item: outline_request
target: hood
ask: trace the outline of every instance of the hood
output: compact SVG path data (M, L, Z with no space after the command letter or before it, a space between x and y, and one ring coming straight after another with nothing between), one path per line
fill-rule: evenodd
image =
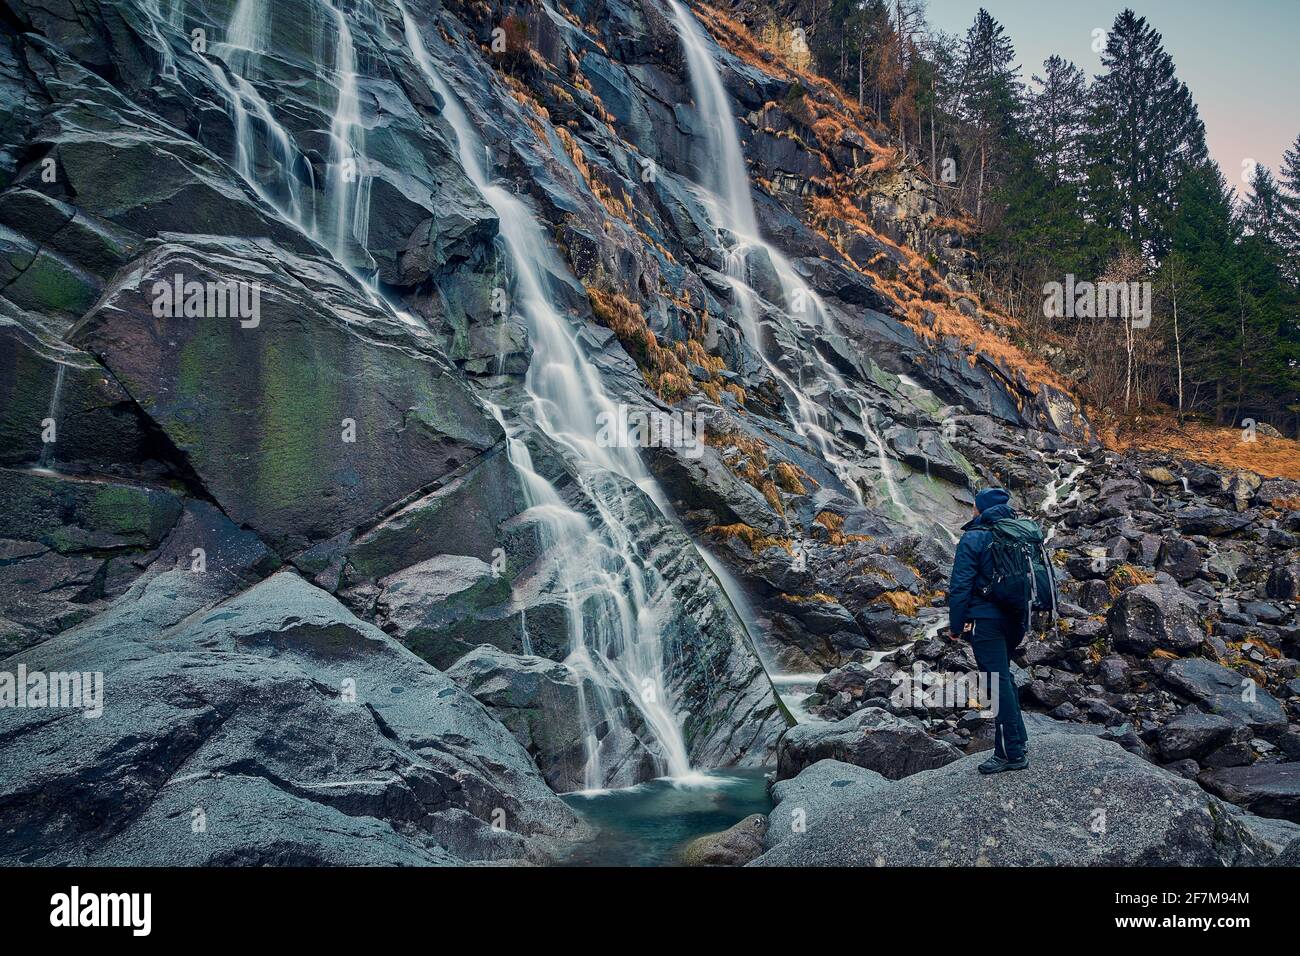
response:
M962 527L962 531L991 524L1003 519L1016 517L1016 511L1006 503L994 504L986 510L982 510L980 514L973 518Z

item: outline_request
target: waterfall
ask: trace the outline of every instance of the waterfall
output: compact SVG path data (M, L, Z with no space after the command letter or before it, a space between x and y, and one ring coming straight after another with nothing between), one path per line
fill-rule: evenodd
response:
M57 362L57 371L46 418L51 422L54 429L54 440L43 443L36 468L48 471L51 454L51 446L57 442L57 431L62 392L64 384L66 365L62 362Z
M357 81L357 65L352 33L346 16L339 5L330 6L336 23L336 40L334 66L338 91L330 131L329 177L326 192L327 203L332 210L333 220L328 242L337 259L348 263L356 251L368 259L365 250L369 228L370 178L366 173L365 130L361 123Z
M159 46L161 76L174 79L178 76L175 57L164 28L177 32L182 32L184 15L184 0L169 0L169 9L164 13L162 7L164 0L144 0L140 8L148 20L149 29Z
M782 288L783 305L793 322L796 315L811 315L813 328L828 328L831 322L818 295L803 280L783 253L761 237L751 193L749 177L736 128L736 122L705 32L688 9L678 0L670 0L675 22L685 55L694 99L705 128L713 164L705 170L705 182L701 183L716 229L730 234L734 246L727 258L727 278L740 309L745 337L787 395L792 426L800 436L811 440L838 477L862 504L863 500L852 465L836 450L832 417L814 401L802 387L767 357L759 326L757 297L748 278L749 258L756 249L766 254ZM869 421L870 410L856 398L861 423L875 448L886 493L897 514L911 529L918 526L917 517L898 486L884 444ZM840 393L849 395L844 378L811 346L803 353L814 365L818 375Z
M323 197L325 222L318 221L310 162L302 155L253 82L260 73L260 59L269 47L270 11L266 0L239 0L233 10L224 41L212 45L212 53L224 62L229 74L206 56L200 57L228 102L235 133L235 168L263 199L304 234L328 247L335 259L355 274L358 263L368 267L373 264L365 250L368 235L371 179L366 170L365 130L361 120L356 51L351 26L342 8L335 3L324 3L335 28L333 63L335 98L330 123L328 165ZM304 198L299 172L305 173L310 200Z
M537 428L569 455L596 516L591 520L565 503L551 484L534 470L526 444L512 434L499 410L495 411L508 436L507 455L522 483L531 516L536 517L554 554L569 621L570 647L566 663L582 680L581 714L586 752L585 787L594 789L606 786L611 768L604 765L595 730L603 722L624 739L631 734L626 717L608 686L621 688L660 747L660 769L677 778L691 773L686 745L664 676L661 627L671 610L652 598L659 575L636 554L631 532L619 517L625 486L614 477L636 484L661 509L663 498L631 441L612 443L597 440L600 414L618 415L595 367L587 360L568 321L558 313L546 288L546 273L562 268L554 259L544 231L526 205L512 193L489 180L482 159L486 151L459 100L439 74L403 4L398 0L406 41L427 80L445 102L443 115L456 133L460 160L466 174L500 218L500 235L514 269L514 307L525 319L533 354L523 385Z
M242 178L251 185L260 198L309 237L316 238L314 218L314 185L311 181L311 165L298 150L288 132L277 120L252 80L259 72L258 61L267 47L265 35L271 25L265 0L238 0L223 42L212 44L212 53L226 64L229 74L205 55L199 57L228 102L235 136L234 166ZM305 199L298 175L300 169L307 175L309 199ZM260 144L254 121L261 128L264 145Z

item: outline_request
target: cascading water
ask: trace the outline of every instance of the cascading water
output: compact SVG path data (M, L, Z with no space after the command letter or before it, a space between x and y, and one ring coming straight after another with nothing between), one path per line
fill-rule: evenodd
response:
M336 25L334 68L338 87L336 103L330 129L329 175L326 193L327 203L332 212L331 232L326 238L336 258L347 263L359 253L364 258L369 228L370 178L366 171L365 130L361 122L357 81L357 63L351 28L341 6L331 5Z
M767 357L758 322L758 297L749 282L748 271L751 255L758 250L767 256L782 288L785 309L792 316L811 316L813 326L825 329L831 324L819 297L800 277L784 254L761 237L750 189L749 177L730 105L704 31L687 8L678 0L670 0L679 37L685 52L695 105L702 117L710 149L717 162L705 170L707 181L702 184L716 229L730 234L734 245L727 259L727 278L736 295L747 340L792 401L791 422L799 436L811 439L847 488L863 503L853 467L836 449L831 415L811 398L805 389ZM876 450L882 482L899 518L914 529L920 522L899 489L884 444L870 422L870 410L858 400L859 420ZM830 383L837 392L848 394L845 381L812 346L804 351L821 379Z
M334 28L333 66L335 95L329 130L330 145L323 200L324 214L318 217L310 164L294 144L292 137L276 119L254 82L261 72L260 59L269 48L270 10L266 0L238 0L223 41L212 45L212 54L224 62L226 70L206 56L200 57L228 102L235 131L235 168L263 199L303 233L327 246L336 259L351 270L372 265L365 250L369 227L371 179L366 170L365 129L361 121L356 52L351 25L342 7L335 3L323 3ZM305 197L301 178L308 179Z
M180 32L183 24L184 14L184 0L145 0L140 7L149 21L149 28L159 46L160 64L160 72L163 77L176 78L178 74L175 57L165 31ZM164 2L168 4L168 10L163 10Z
M399 0L405 38L420 69L445 102L443 115L457 134L459 157L467 175L498 215L501 236L514 269L515 305L526 321L533 353L524 385L538 429L568 453L595 514L594 522L567 505L546 479L536 472L524 441L510 437L508 457L521 479L530 508L554 552L570 625L570 651L566 664L585 680L582 707L587 763L584 774L587 789L606 787L611 769L604 766L596 735L598 721L615 728L617 736L630 735L625 714L609 687L621 688L659 745L661 769L678 778L691 772L685 742L664 677L661 626L668 610L656 604L658 574L637 555L630 531L617 516L625 488L617 479L633 482L660 506L662 497L630 441L609 443L598 440L601 412L617 418L617 405L609 398L598 373L579 347L572 327L556 310L546 290L544 275L559 268L539 223L518 197L490 181L481 158L486 153L462 105L433 64L415 25Z
M271 28L266 0L238 0L223 41L212 45L211 53L225 63L229 73L206 56L199 56L228 102L235 133L235 169L263 200L307 235L315 238L314 207L314 185L311 181L311 165L294 145L291 136L277 120L253 82L260 71L259 60L267 46L266 32ZM306 199L298 174L302 170L309 181ZM265 142L259 143L258 128Z
M66 365L58 361L55 380L47 415L47 419L54 430L54 437L57 441L57 431L61 400L65 377ZM37 470L48 470L52 447L56 441L43 442L37 466Z

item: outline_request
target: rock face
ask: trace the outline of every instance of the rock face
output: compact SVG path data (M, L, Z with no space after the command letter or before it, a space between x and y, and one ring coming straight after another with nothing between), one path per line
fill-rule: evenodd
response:
M608 591L646 591L625 624L654 631L659 648L668 726L647 727L618 681L597 666L581 686L608 711L580 728L583 693L543 693L541 724L512 726L561 790L584 782L572 742L592 733L602 758L599 785L626 785L664 772L666 739L700 767L769 762L786 719L733 604L658 492L561 451L561 441L538 421L525 386L533 344L516 310L499 316L494 291L515 292L515 264L502 261L498 217L462 167L457 136L408 39L402 8L388 0L331 13L305 0L240 9L265 14L255 53L231 41L233 7L168 8L135 0L103 0L78 19L39 7L16 11L0 25L0 87L15 108L0 137L0 237L8 264L0 286L0 428L7 509L0 516L0 656L26 650L142 599L131 583L152 572L161 544L186 555L197 545L172 529L183 510L211 506L267 552L225 600L285 565L438 668L447 668L485 642L547 673L577 649L607 607L585 604L559 583L572 550L626 549L631 570ZM568 248L588 251L606 216L590 183L530 125L535 114L514 99L505 75L474 52L477 12L413 1L406 5L447 76L477 92L467 111L488 116L483 133L504 169L509 151L536 183L540 218L568 208ZM580 339L593 384L637 408L660 403L619 341L595 321L584 286L595 274L553 255L539 293ZM593 530L561 549L530 510L532 481L546 481ZM592 481L625 482L616 515L589 494ZM515 467L503 422L536 471ZM569 171L555 180L538 165L560 159ZM629 260L612 271L642 275L646 266ZM202 52L190 47L194 27L211 41ZM213 553L194 553L188 560L211 566ZM355 126L344 98L355 87ZM46 416L58 435L41 440ZM340 139L355 155L339 162Z
M501 430L452 372L427 333L419 336L369 300L335 269L264 242L195 236L183 242L150 243L129 270L121 271L68 338L97 357L167 436L206 488L234 520L255 530L276 549L290 553L382 516L393 504L448 475L501 440ZM260 285L258 325L248 328L243 321L153 314L154 286L169 287L176 275L205 285L221 281Z
M2 856L28 862L416 863L544 858L585 831L552 792L639 782L682 762L697 768L774 764L794 781L829 765L829 791L913 775L988 746L991 726L964 706L891 703L888 678L905 667L952 675L975 667L968 648L937 640L952 543L978 485L996 481L1050 528L1065 617L1060 630L1022 645L1015 667L1026 707L1187 775L1282 766L1298 757L1300 536L1295 483L1095 446L1083 413L1041 374L944 333L931 303L945 303L985 331L998 321L974 296L976 259L942 199L853 104L751 52L707 4L692 7L729 98L719 114L697 99L673 13L661 0L522 4L512 17L512 50L494 53L495 8L456 0L238 3L243 15L265 13L256 50L241 42L234 3L89 2L4 5L0 34L0 657L2 665L103 671L108 697L102 719L4 710L0 741ZM735 127L753 185L745 195L764 238L741 255L703 194L722 170L709 132ZM690 442L597 430L597 410L694 416ZM807 712L828 722L792 728L761 660L786 675L815 674ZM554 376L579 382L583 401L557 401ZM239 312L209 307L217 289L236 290ZM67 751L64 767L35 766L37 752Z
M842 786L843 797L827 796L836 779L817 765L804 772L816 775L817 824L782 838L752 864L762 866L923 866L932 865L1089 866L1128 865L1231 866L1272 855L1223 805L1192 782L1173 775L1123 751L1117 744L1082 735L1050 735L1034 740L1029 769L984 778L975 771L976 756L880 786ZM774 809L774 817L783 818L791 808L789 796ZM769 832L777 832L780 825L775 818Z
M0 808L14 824L0 840L0 855L11 862L128 864L151 860L183 865L346 862L345 846L366 837L370 862L403 863L540 856L548 842L584 835L578 820L546 787L521 746L455 684L292 572L282 572L225 601L203 607L215 595L182 567L152 574L105 614L13 659L33 671L58 671L71 665L102 673L106 696L101 718L49 720L45 710L18 711L9 722ZM274 819L296 818L283 833L272 830ZM41 757L53 748L64 756L56 765Z

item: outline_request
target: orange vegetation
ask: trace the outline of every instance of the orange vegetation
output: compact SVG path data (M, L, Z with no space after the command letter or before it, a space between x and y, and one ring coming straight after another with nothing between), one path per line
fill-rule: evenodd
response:
M822 511L813 518L814 523L826 528L829 534L829 542L834 546L839 547L850 542L863 542L871 540L871 536L860 534L843 534L842 529L845 519L837 514L827 511Z
M793 549L792 540L785 538L779 538L766 535L743 522L729 525L714 525L706 529L706 533L713 535L721 540L736 539L742 540L750 549L753 553L758 554L772 547L779 547L792 554Z
M919 609L928 603L924 597L912 594L906 591L897 590L885 592L874 599L872 603L882 603L888 605L898 612L910 617L914 617Z
M613 332L640 370L645 381L665 401L674 402L688 395L694 388L692 378L675 350L661 346L654 333L647 325L640 306L618 292L609 291L588 287L587 292L595 319Z
M1144 414L1133 419L1099 428L1098 433L1104 445L1116 451L1135 450L1156 451L1225 468L1250 471L1265 477L1300 479L1300 441L1257 434L1254 441L1243 441L1241 429L1188 422L1180 428L1173 416ZM1275 502L1275 506L1288 507L1284 503Z
M724 449L734 447L739 453L723 459L723 463L735 474L762 494L770 507L780 515L785 515L784 507L777 484L769 475L769 466L766 443L739 432L706 430L704 442L712 447Z
M1020 374L1030 385L1047 384L1070 395L1072 390L1062 377L1043 360L1017 347L996 329L986 326L977 316L968 316L952 304L962 298L976 299L950 288L927 261L911 248L898 244L875 230L864 212L841 194L836 196L814 196L809 199L812 226L840 251L846 262L871 278L879 291L896 304L905 324L927 341L943 336L955 338L973 350L968 359L973 366L981 355L1007 372ZM901 261L899 278L888 278L857 263L845 251L844 231L860 233L895 251ZM882 252L867 265L875 265L887 254ZM1003 325L1015 324L1004 316L996 316ZM934 301L935 290L945 301Z

